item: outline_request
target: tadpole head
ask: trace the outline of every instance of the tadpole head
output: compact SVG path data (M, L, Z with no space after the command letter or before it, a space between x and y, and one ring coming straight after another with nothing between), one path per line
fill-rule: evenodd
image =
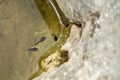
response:
M54 39L54 41L58 41L58 37L54 34L52 34L52 35Z

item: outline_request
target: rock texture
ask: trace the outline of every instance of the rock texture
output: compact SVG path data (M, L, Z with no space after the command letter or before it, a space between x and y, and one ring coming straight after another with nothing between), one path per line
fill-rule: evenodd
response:
M119 80L120 76L120 48L120 33L119 35L120 27L120 0L57 0L58 3L62 10L68 18L72 21L77 21L82 23L82 31L81 33L81 28L76 27L78 26L73 25L71 30L71 34L68 40L64 46L63 45L63 49L67 49L69 52L69 57L70 57L69 61L65 63L59 67L51 71L48 71L43 73L39 76L33 79L34 80Z

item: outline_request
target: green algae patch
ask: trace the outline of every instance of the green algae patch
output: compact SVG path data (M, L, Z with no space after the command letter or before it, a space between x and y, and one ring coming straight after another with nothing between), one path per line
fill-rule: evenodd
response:
M55 44L49 49L44 53L41 55L38 61L39 68L37 72L30 76L29 80L31 80L41 74L43 72L48 70L45 69L47 65L43 65L46 64L45 61L47 58L53 54L57 54L57 56L60 56L56 58L60 58L58 64L59 65L60 65L68 60L68 52L63 50L61 50L61 48L65 43L69 35L70 31L71 25L69 25L69 21L64 14L63 12L62 14L62 12L58 6L55 0L34 0L36 5L38 8L40 12L40 13L45 21L48 27L48 28L50 31L51 37L52 35L54 39L52 40L55 40ZM38 49L42 47L39 47L39 45L37 45ZM56 63L58 61L57 59ZM49 45L51 45L50 43Z

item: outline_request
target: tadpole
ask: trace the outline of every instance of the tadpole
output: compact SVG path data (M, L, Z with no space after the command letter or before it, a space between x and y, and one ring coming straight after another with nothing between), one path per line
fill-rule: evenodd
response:
M36 45L40 43L41 42L45 41L46 39L46 37L44 36L40 38L35 44Z
M58 39L58 37L54 34L52 34L54 38L54 41L57 41Z
M37 51L39 49L36 47L32 47L27 49L29 50L27 51Z

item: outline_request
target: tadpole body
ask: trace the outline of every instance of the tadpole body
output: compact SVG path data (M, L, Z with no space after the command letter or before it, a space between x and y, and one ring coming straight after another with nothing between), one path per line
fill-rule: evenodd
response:
M35 44L36 45L46 40L46 37L44 36L40 38Z
M36 47L32 47L27 49L29 50L27 51L37 51L39 49Z

